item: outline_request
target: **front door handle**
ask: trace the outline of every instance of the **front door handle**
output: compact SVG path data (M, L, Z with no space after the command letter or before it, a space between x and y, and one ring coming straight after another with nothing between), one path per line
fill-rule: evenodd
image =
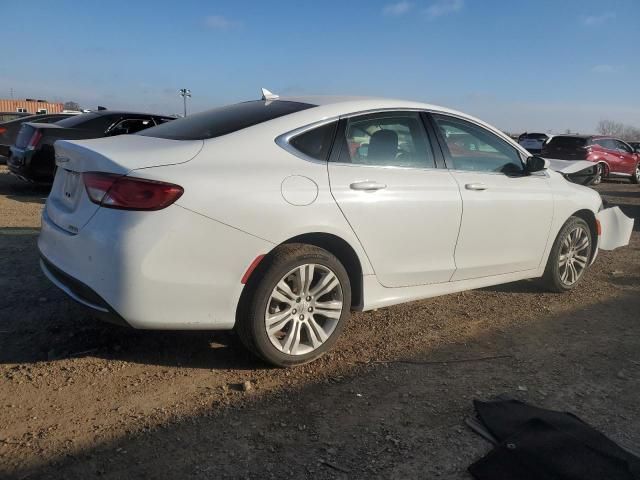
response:
M355 190L374 191L383 189L387 187L387 185L383 184L373 181L361 181L359 182L355 182L350 184L350 189Z
M486 184L480 183L470 183L465 185L466 190L480 191L485 190L488 188Z

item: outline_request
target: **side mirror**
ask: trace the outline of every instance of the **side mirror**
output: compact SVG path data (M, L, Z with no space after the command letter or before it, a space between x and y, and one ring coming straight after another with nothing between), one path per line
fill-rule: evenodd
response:
M526 169L528 173L532 173L544 170L550 166L549 161L539 156L534 156L528 157L526 164Z

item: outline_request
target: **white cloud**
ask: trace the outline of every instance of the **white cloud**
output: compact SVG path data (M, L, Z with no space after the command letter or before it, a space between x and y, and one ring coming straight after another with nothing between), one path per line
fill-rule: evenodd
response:
M386 5L383 9L383 14L390 16L400 16L405 14L412 8L413 4L407 1L402 1Z
M607 64L599 64L601 65L596 65L591 68L591 72L603 74L613 73L619 70L619 67Z
M424 12L428 18L433 19L442 16L459 12L464 6L464 0L439 0L434 3L425 9Z
M616 12L604 12L599 14L587 16L582 17L582 21L583 25L588 26L596 26L601 25L607 21L612 20L616 18Z
M229 19L223 16L219 15L213 15L205 17L204 22L205 26L213 30L227 30L236 27L240 25L240 23Z

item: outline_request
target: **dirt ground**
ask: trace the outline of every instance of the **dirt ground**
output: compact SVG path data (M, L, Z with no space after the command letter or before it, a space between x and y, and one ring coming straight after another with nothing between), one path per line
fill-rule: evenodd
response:
M572 411L621 444L640 451L640 226L636 225L630 247L602 253L577 290L563 295L546 293L529 281L453 295L354 315L333 352L315 363L291 370L271 369L244 354L231 334L133 331L101 323L51 285L39 271L36 241L46 191L19 182L0 167L0 477L10 478L340 478L470 478L465 468L492 447L465 427L464 418L472 414L472 400L507 395L549 408ZM607 200L640 221L640 186L623 183L606 183L597 188Z

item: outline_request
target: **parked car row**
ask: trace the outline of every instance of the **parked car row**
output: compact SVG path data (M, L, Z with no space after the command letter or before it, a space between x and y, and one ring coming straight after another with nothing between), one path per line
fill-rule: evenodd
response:
M71 114L53 113L55 114L40 114L16 117L17 118L0 123L0 156L8 157L10 154L10 148L16 141L19 131L23 124L28 122L49 123L55 123L75 115Z
M538 154L546 158L556 160L587 161L595 164L593 174L581 175L578 183L583 183L585 178L591 177L589 183L594 185L598 184L605 178L614 177L627 178L634 183L640 183L640 142L625 142L614 137L590 135L553 135L542 133L524 133L518 137L518 143L532 154Z
M561 293L575 288L601 248L612 249L628 243L634 223L617 209L604 208L598 192L566 181L564 176L548 168L549 161L532 155L500 131L479 120L459 112L422 103L382 99L308 97L283 99L265 91L262 99L226 106L149 128L132 135L86 140L68 140L79 118L63 120L64 125L29 124L20 134L11 159L28 159L27 148L54 137L58 170L43 212L39 247L43 273L65 293L107 320L141 329L235 329L246 347L267 362L285 367L315 360L334 345L352 310L368 310L429 297L540 276L548 289ZM100 123L104 136L123 122L93 114L88 121ZM132 126L141 129L156 118Z
M159 125L175 119L174 117L141 113L105 110L100 110L60 119L51 115L33 119L16 119L8 125L0 123L0 149L6 148L6 141L14 142L9 148L7 164L11 172L25 180L44 183L52 183L56 167L55 162L54 142L63 139L86 139L115 136L123 134L132 134L151 127Z
M625 142L614 138L603 136L575 135L559 135L553 137L543 146L541 155L546 158L565 160L585 160L596 164L596 174L592 184L598 184L606 177L616 177L627 178L634 183L640 183L640 155L635 149Z

